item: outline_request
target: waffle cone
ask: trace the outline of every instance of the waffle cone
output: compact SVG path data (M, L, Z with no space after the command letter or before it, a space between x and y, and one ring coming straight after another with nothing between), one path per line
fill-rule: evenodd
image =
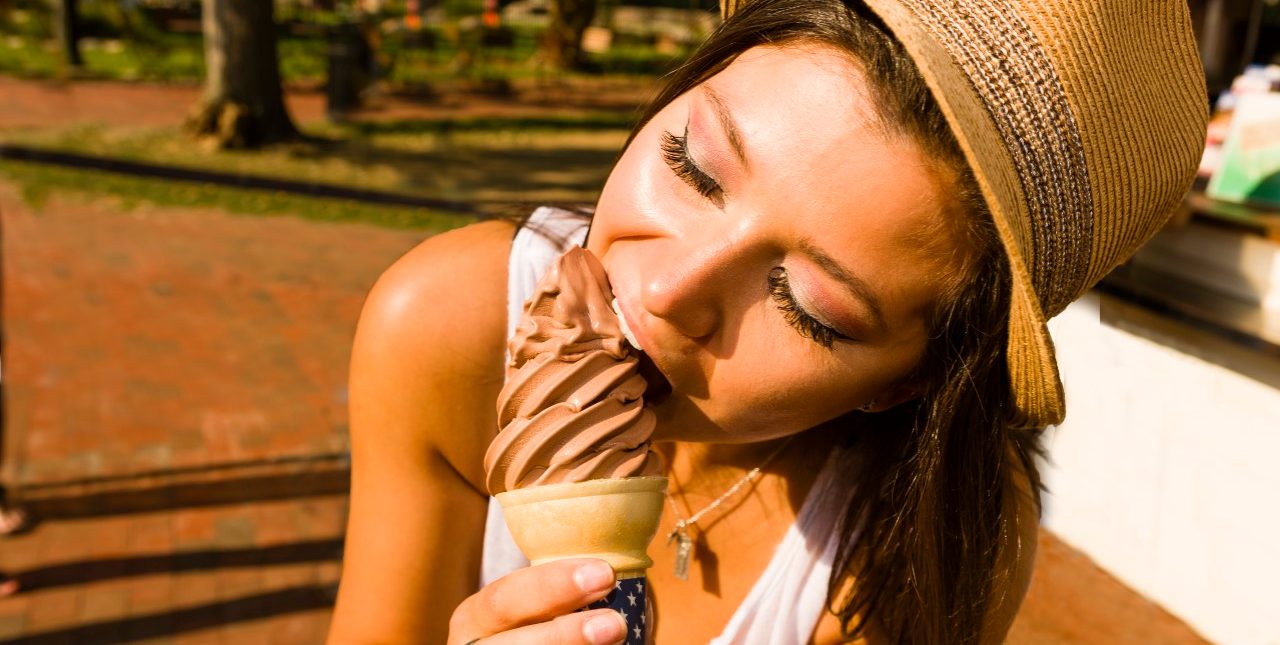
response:
M516 543L533 565L568 558L589 557L607 560L621 578L641 575L652 563L645 550L656 532L662 512L667 479L658 475L615 479L590 480L583 482L545 485L507 491L496 495Z

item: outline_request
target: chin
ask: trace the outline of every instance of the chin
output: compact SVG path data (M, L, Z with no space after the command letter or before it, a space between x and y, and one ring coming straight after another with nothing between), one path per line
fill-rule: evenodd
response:
M672 393L661 401L645 404L655 413L657 424L653 437L655 441L673 441L711 443L746 443L763 439L755 432L741 432L741 424L717 422L709 416L690 399L677 391Z
M645 403L655 413L657 424L653 436L654 441L697 441L701 442L723 440L724 431L703 414L688 398L677 392L673 392L658 401Z

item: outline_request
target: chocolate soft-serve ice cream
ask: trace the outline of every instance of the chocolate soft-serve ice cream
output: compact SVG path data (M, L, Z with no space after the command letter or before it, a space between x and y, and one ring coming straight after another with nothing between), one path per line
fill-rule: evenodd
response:
M538 284L509 343L508 378L498 400L499 435L492 442L484 459L490 493L540 485L660 474L661 460L649 445L656 418L644 405L645 379L639 374L637 355L625 338L622 322L611 306L613 298L603 266L589 251L575 247L562 256Z
M650 642L645 570L654 563L645 552L659 525L667 479L659 475L663 464L649 443L655 426L655 415L643 405L647 381L638 373L638 351L629 345L624 321L614 312L608 279L600 262L586 250L575 248L564 254L540 281L510 341L507 380L498 400L499 432L485 455L487 486L499 502L512 538L533 565L569 558L602 558L616 573L615 590L590 606L616 609L628 625L626 643L640 645Z

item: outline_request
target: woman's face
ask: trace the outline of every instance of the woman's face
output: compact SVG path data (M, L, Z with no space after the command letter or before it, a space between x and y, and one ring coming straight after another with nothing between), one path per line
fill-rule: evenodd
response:
M587 247L602 260L626 320L644 351L671 384L670 397L650 399L660 421L657 439L726 442L758 441L802 431L877 399L880 407L909 395L912 385L903 381L924 354L929 309L947 283L957 252L944 220L946 184L917 145L879 122L871 91L857 66L834 47L757 47L739 56L728 68L666 106L638 133L611 173L599 201Z

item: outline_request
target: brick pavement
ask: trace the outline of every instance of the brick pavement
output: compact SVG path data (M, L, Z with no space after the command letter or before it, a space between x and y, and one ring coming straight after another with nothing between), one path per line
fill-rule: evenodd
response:
M15 597L0 600L0 643L102 643L125 642L219 643L319 643L326 629L339 567L345 500L341 495L326 496L120 516L46 521L29 535L6 539L0 551L0 567L20 574L25 590Z
M345 452L345 376L350 341L363 297L381 269L424 237L422 233L350 224L315 223L288 217L252 218L211 211L168 211L147 207L121 213L109 200L90 202L54 198L38 211L20 201L12 186L0 187L4 229L5 381L10 431L6 448L6 480L27 488L84 477L98 478L157 469L179 469L292 455L331 455Z
M4 292L5 481L45 519L32 533L0 542L0 570L19 573L27 591L0 603L0 642L315 643L325 631L338 571L346 492L346 364L355 321L366 291L382 269L423 237L424 233L294 219L242 217L209 210L170 211L146 207L124 212L111 200L52 199L37 208L22 201L15 186L0 183Z

